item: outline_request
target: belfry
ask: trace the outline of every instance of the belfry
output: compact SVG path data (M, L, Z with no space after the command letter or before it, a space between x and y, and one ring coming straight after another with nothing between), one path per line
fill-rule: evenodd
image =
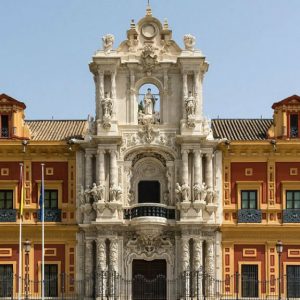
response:
M132 20L125 40L115 49L113 34L103 36L103 48L95 53L90 64L95 84L95 119L90 119L89 128L77 154L78 223L79 227L77 253L77 274L85 283L85 299L102 299L103 295L112 297L119 293L126 293L127 299L147 299L176 299L181 297L212 292L214 288L212 281L203 286L203 273L209 278L221 278L222 263L219 227L221 222L222 154L216 148L219 142L213 138L209 120L203 115L203 96L202 89L204 76L208 69L208 64L202 52L196 49L195 37L187 33L183 38L184 50L173 39L167 20L162 23L152 15L152 10L148 4L145 17L136 23Z

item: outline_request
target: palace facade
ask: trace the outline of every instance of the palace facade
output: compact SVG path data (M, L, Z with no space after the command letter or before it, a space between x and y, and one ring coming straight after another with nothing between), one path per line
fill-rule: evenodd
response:
M145 16L137 22L131 21L125 40L114 48L114 35L108 34L103 37L103 48L95 53L89 66L95 83L95 117L87 120L25 120L25 104L3 93L0 97L0 298L14 299L18 297L19 232L21 188L20 170L22 165L24 184L24 195L21 285L22 299L37 299L41 293L41 226L39 208L42 163L45 171L45 296L49 299L131 299L135 300L212 299L237 299L242 298L271 299L300 298L300 121L300 97L295 95L273 104L274 114L273 119L207 119L203 113L203 82L208 66L205 56L195 46L195 37L190 34L183 35L184 50L172 38L172 32L167 21L161 22L152 15L152 10L148 5Z

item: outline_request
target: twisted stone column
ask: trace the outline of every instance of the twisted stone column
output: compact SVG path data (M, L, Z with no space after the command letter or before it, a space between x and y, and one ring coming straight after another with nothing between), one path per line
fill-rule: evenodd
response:
M93 296L93 285L94 287L93 277L92 272L93 274L93 240L86 240L85 243L85 261L84 259L85 265L85 269L84 267L85 275L85 297L87 297L89 298Z
M183 293L185 297L189 297L190 295L190 257L189 238L187 237L182 237L181 241L182 251L182 270L183 288L184 289Z
M215 245L214 240L210 239L206 241L206 246L205 265L205 272L207 276L206 285L207 296L208 295L213 295L214 293L214 282L215 276L214 272L215 268Z
M96 285L97 283L96 290L96 296L98 297L102 297L106 295L107 287L107 278L106 249L106 245L105 238L103 237L99 237L99 235L96 241L97 249L97 254L96 263L97 261L96 270Z
M116 237L110 240L110 270L109 275L110 289L110 293L109 293L112 297L116 295L117 288L118 270L118 245L118 238Z
M193 264L194 280L193 284L194 288L194 295L198 297L202 297L203 292L202 289L203 269L202 270L203 264L203 243L202 239L197 238L195 239L194 237L193 242L193 256L194 254L193 260Z

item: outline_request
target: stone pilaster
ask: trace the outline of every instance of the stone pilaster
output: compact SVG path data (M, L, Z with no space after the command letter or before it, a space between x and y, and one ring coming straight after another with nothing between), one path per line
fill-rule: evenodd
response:
M189 297L190 293L190 252L189 237L182 237L181 241L182 259L182 277L184 281L184 293L186 297Z
M116 71L112 71L114 72L111 72L111 96L113 103L112 119L115 120L116 118L116 108L117 110L116 101Z

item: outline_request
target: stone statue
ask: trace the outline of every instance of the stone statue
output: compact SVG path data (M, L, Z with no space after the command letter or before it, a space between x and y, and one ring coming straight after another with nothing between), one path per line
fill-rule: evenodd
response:
M201 197L201 186L197 183L195 183L194 187L193 185L194 195L194 200L196 201L200 201Z
M178 182L177 184L176 182L175 190L177 202L181 202L182 200L182 192L181 187Z
M98 202L99 198L98 195L98 191L96 183L93 183L92 187L90 191L90 193L92 196L94 200L94 202Z
M147 92L144 97L143 104L144 102L144 114L147 115L153 115L154 111L154 107L156 99L153 95L152 95L150 87L149 89L148 87Z
M110 34L107 34L102 37L103 45L104 52L108 54L112 50L114 41L114 35Z
M205 201L207 194L207 187L205 183L203 181L201 189L200 196L201 201Z
M103 116L108 117L106 116L110 116L111 118L112 112L112 100L109 96L109 93L107 92L106 91L104 99L101 101L103 112Z
M90 189L88 185L87 185L85 190L84 193L85 202L86 204L90 204Z
M104 201L105 193L105 184L101 183L103 184L100 183L97 187L97 193L99 202L100 201Z
M196 104L195 99L193 96L191 91L189 91L189 95L188 96L185 100L185 106L186 112L188 116L193 115L195 115Z
M213 191L213 203L216 204L217 204L218 199L219 195L219 191L218 190L214 190L216 191Z
M214 192L212 188L208 188L210 189L207 189L207 203L210 203L211 205L213 198L213 196Z
M195 45L196 39L193 35L189 34L185 34L187 35L184 35L184 41L185 49L189 51L194 51L194 47Z
M110 201L116 201L120 200L121 194L122 196L122 191L120 187L115 184L113 184L112 186L111 184L110 190L110 194L111 196Z
M183 202L187 202L189 201L190 193L190 189L189 185L184 182L181 187L182 198Z

